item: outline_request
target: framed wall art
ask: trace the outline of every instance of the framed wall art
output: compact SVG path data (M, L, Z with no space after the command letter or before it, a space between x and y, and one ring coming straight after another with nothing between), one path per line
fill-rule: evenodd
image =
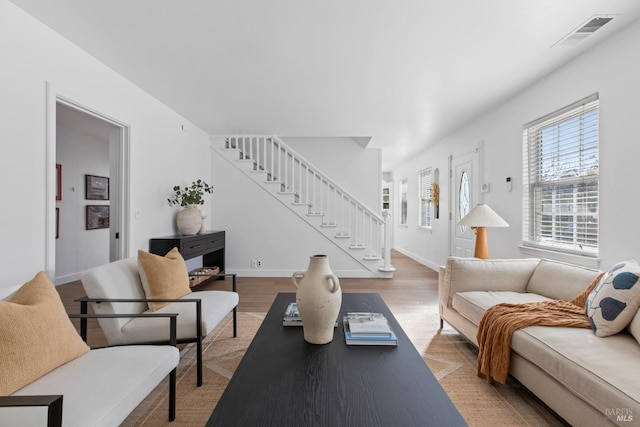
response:
M108 205L86 205L86 230L109 228L110 224L109 218L110 206Z
M85 175L86 179L85 192L85 198L88 200L109 200L109 178L105 177L90 175Z

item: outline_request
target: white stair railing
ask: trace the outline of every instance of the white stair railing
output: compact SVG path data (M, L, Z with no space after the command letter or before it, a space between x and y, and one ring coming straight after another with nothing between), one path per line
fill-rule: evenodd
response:
M381 259L383 256L385 219L363 204L317 169L280 139L274 136L230 136L225 138L225 149L239 150L241 160L253 162L253 171L266 173L268 182L279 185L279 192L284 194L289 193L293 195L293 203L307 206L307 215L315 215L323 217L321 227L330 227L335 229L335 238L350 238L349 248L363 251L362 258L367 259Z

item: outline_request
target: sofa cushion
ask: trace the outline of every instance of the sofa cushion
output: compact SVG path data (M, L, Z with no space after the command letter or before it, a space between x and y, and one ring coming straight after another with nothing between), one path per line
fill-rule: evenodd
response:
M139 272L144 290L147 298L162 299L173 299L182 297L191 293L188 271L184 260L177 248L174 248L163 257L140 250L138 252ZM149 302L149 307L153 312L169 303L157 302Z
M179 361L179 350L174 346L119 346L92 350L86 354L52 371L45 376L18 391L13 395L56 394L63 394L63 409L64 425L68 427L103 426L118 426L177 365ZM28 418L38 413L30 408L28 412L21 408L0 408L0 425L23 426L47 425L40 420Z
M80 337L68 316L58 293L44 272L39 272L32 280L26 283L7 301L0 301L0 374L0 395L9 395L54 369L88 352L89 348Z
M573 265L553 260L542 259L530 279L525 292L535 293L553 299L568 301L572 299L586 289L594 280L601 271L593 269Z
M595 334L600 337L604 337L616 334L626 328L638 311L640 303L640 267L635 261L631 260L616 264L607 272L589 295L586 302L585 308Z
M483 291L488 290L499 291L526 292L526 288L531 276L539 263L539 259L492 259L488 260L472 258L448 257L446 265L442 293L446 298L445 305L450 308L454 294L463 291Z
M513 351L532 363L562 384L574 394L598 410L603 416L613 408L628 408L635 414L640 413L640 384L637 380L640 376L640 346L629 334L623 333L605 338L596 337L590 329L579 328L531 326L514 332L512 342Z
M486 310L491 307L497 304L502 303L518 304L545 301L549 300L549 298L536 294L505 291L500 291L496 292L490 291L471 291L467 292L459 292L454 295L452 306L459 313L477 326L480 322Z
M640 310L639 310L634 317L631 322L629 326L629 332L630 332L632 336L634 336L636 340L640 343Z

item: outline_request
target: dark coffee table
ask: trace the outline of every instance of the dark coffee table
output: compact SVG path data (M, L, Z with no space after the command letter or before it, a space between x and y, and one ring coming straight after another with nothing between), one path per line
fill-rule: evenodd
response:
M282 317L288 303L296 300L294 293L280 293L277 297L209 419L207 426L329 426L333 427L344 426L463 426L467 425L381 298L378 294L344 293L339 322L332 342L323 346L305 343L301 327L282 327ZM341 316L354 311L381 312L387 317L398 338L398 346L346 346Z

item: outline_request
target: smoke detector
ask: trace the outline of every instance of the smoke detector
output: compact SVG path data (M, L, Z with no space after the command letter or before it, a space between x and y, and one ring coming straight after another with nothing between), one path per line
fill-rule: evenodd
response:
M598 30L615 18L613 15L594 15L587 20L561 39L552 45L552 47L559 46L575 46L593 34Z

